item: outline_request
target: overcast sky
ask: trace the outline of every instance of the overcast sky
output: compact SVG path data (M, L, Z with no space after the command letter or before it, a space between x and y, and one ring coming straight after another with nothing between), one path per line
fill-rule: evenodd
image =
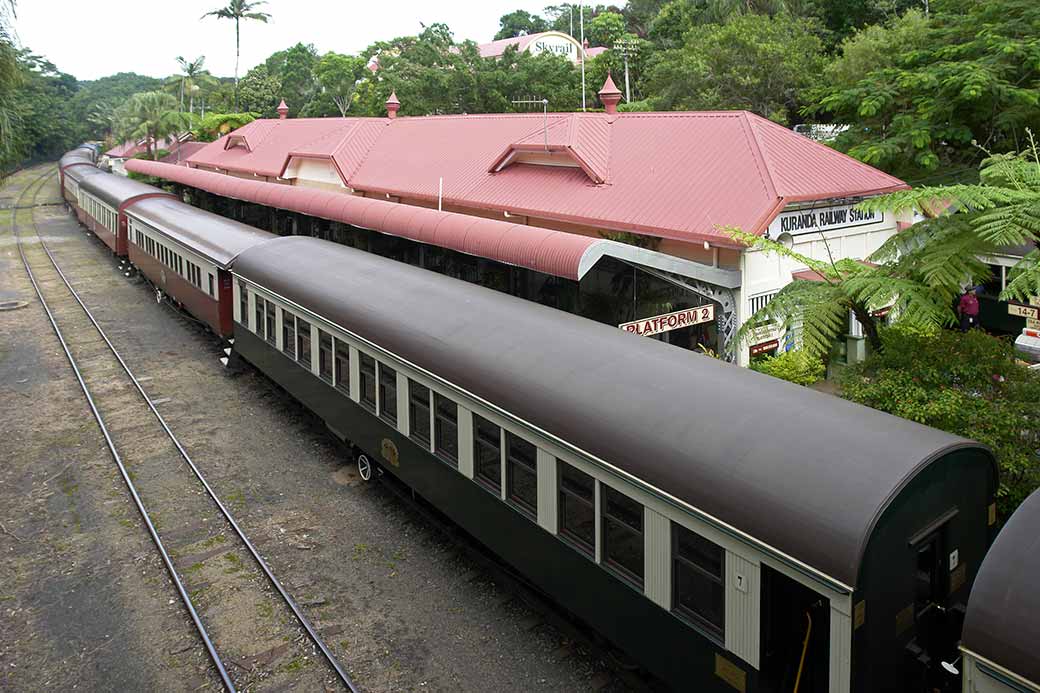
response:
M234 68L234 22L210 18L198 20L205 12L226 5L226 0L182 0L170 4L146 0L19 0L16 27L21 44L50 59L61 70L82 79L94 79L126 70L160 78L177 72L176 55L191 59L203 54L206 58L205 67L218 76L232 76ZM418 33L421 23L443 22L451 27L456 40L473 39L479 43L491 40L498 29L498 17L519 7L537 13L552 0L458 0L452 1L408 0L352 2L325 0L270 0L260 8L273 16L267 25L255 21L243 22L240 76L274 52L299 42L313 43L319 52L358 53L373 41Z

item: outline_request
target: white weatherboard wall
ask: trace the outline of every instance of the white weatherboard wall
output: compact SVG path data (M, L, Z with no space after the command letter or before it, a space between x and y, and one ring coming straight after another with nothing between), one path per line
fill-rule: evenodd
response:
M894 214L877 212L873 220L860 218L850 210L852 205L830 205L818 204L814 207L788 207L770 224L769 235L772 240L779 240L789 233L793 251L821 262L843 259L865 260L897 232L897 221ZM793 259L782 257L774 253L753 249L742 253L742 283L738 305L738 321L742 325L753 312L752 305L755 298L777 292L792 281L792 273L806 269L805 265ZM748 365L748 344L738 347L738 364ZM762 331L755 341L768 341L781 336L775 331ZM805 218L814 214L815 225L804 222L800 224L790 222L794 218ZM829 224L825 222L843 217L845 224Z

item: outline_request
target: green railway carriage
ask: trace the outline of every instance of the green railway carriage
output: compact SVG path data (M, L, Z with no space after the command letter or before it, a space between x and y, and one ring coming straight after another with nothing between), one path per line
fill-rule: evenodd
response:
M1037 581L1040 576L1040 491L1035 491L1013 514L1001 530L985 560L973 588L965 622L961 649L963 656L963 693L1040 693L1040 592L1037 588Z
M996 470L990 451L970 441L516 298L319 239L285 236L242 250L233 264L234 349L326 421L329 428L352 444L362 472L377 466L399 478L549 595L678 690L734 691L858 692L927 690L948 684L939 661L954 658L967 598L993 532Z

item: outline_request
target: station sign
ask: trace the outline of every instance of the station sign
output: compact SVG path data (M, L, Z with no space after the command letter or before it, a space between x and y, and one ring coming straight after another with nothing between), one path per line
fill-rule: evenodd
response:
M550 34L540 37L529 44L527 49L529 53L533 54L548 53L565 57L575 63L580 62L580 44L572 38L563 34Z
M705 305L620 324L617 326L622 330L642 336L649 336L693 325L711 322L715 320L715 307L713 303Z
M1008 305L1008 311L1009 315L1021 317L1028 319L1040 320L1040 306L1033 306L1010 303Z
M779 348L779 339L774 339L769 341L750 346L749 351L751 356L755 356L776 350Z
M885 213L881 211L863 211L850 204L848 205L806 208L781 212L770 224L768 229L770 238L774 239L785 233L794 236L811 233L879 224L885 222Z

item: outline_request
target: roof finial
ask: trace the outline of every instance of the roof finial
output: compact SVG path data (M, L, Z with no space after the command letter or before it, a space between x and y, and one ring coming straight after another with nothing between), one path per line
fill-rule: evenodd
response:
M279 119L286 119L288 115L289 109L283 98L279 105L276 109L279 115Z
M622 97L622 94L613 81L609 71L603 86L598 94L607 114L614 115L617 113L617 106Z
M400 107L400 102L396 95L395 89L385 103L388 118L392 119L395 118Z

